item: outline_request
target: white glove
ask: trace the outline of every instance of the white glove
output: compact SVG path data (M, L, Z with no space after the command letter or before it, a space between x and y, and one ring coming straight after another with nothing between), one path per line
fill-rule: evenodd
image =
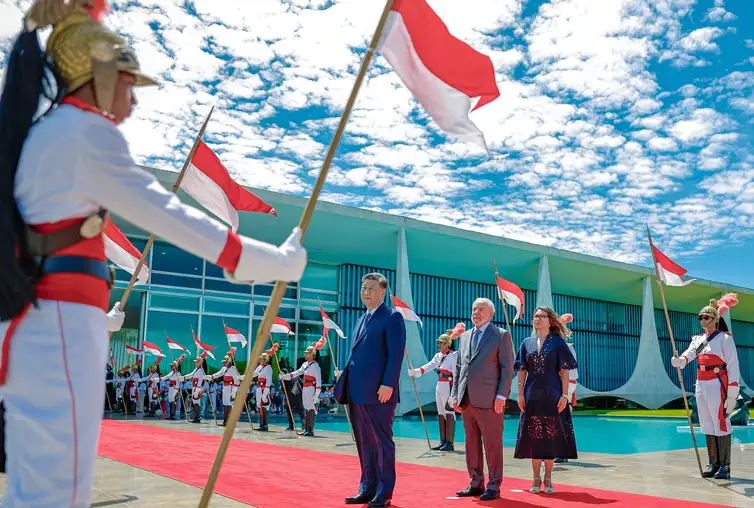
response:
M679 368L683 369L687 364L687 359L683 356L678 357L674 356L671 360L671 365L675 368Z
M287 381L292 379L292 375L288 373L285 373L281 376L283 380Z
M728 386L727 397L724 406L728 415L732 414L735 410L736 404L740 389L738 386Z
M573 399L573 396L576 390L577 386L578 385L574 384L569 383L568 389L568 393L569 401L570 403Z
M307 252L301 245L301 229L296 226L288 238L278 247L246 237L240 237L242 244L242 250L235 273L231 274L228 270L224 270L225 277L232 283L269 283L277 281L298 282L302 276L307 263Z
M342 370L340 370L334 369L334 374L336 378L339 378L342 373Z
M415 369L409 368L407 372L409 377L415 377L415 373L416 373Z
M108 323L108 332L115 332L119 331L122 327L124 322L125 317L125 313L120 310L120 302L116 302L110 312L107 313Z

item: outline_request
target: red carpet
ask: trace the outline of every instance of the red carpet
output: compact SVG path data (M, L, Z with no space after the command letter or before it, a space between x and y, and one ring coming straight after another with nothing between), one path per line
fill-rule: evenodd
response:
M285 508L307 506L344 508L343 497L355 494L360 476L358 458L346 455L234 439L229 447L214 493L262 508ZM528 493L529 481L510 478L504 478L501 501L480 503L478 499L446 499L456 490L469 484L466 472L426 466L398 463L397 468L398 480L392 506L396 508L451 507L572 507L602 505L613 507L692 508L720 506L554 484L558 492L552 495L535 495ZM103 420L99 445L99 455L203 489L221 437L114 420ZM526 492L510 492L511 489L521 489Z

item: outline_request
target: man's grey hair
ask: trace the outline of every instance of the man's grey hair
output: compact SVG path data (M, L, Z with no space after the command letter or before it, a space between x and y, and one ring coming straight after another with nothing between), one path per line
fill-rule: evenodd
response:
M388 281L386 277L382 274L377 272L373 272L367 274L363 276L361 280L362 284L367 280L372 280L377 281L382 289L386 289L388 286Z
M478 305L484 305L488 307L493 313L494 315L495 309L494 303L489 299L487 298L481 298L481 297L476 299L473 303L472 308L477 306Z

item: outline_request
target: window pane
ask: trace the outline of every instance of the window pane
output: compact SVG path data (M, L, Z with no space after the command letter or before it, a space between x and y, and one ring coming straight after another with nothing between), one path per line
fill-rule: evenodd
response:
M195 297L190 297L156 294L151 293L149 297L149 307L153 308L157 307L167 309L184 310L198 312L199 304L199 298Z
M280 307L278 310L277 316L282 318L286 320L292 326L294 326L294 322L296 318L295 313L295 308L291 307ZM258 305L258 304L254 306L255 308L255 316L263 317L267 305Z
M298 343L296 363L294 364L297 369L305 361L304 354L305 349L318 340L322 335L322 328L321 324L314 324L300 323L298 331ZM332 360L330 354L329 346L325 345L323 349L318 352L318 362L320 366L322 375L322 384L329 384L333 382L333 373Z
M191 333L192 326L196 332L198 325L198 315L185 314L148 310L146 340L158 346L166 356L159 365L164 376L169 370L169 363L174 359L178 358L183 352L169 349L165 339L166 335L190 351L191 355L187 354L181 365L181 372L186 373L193 371L193 356L195 349Z
M222 268L212 263L208 262L207 261L205 269L205 276L209 277L213 277L224 278L224 274Z
M133 356L126 353L125 346L127 344L133 347L138 347L139 341L142 300L145 294L144 292L132 292L127 302L124 310L125 314L125 318L123 326L120 330L111 334L111 338L110 345L115 359L116 369L122 367L128 363L134 363L135 360ZM109 307L111 307L122 298L124 290L118 289L113 289L110 293L110 298Z
M202 275L202 270L203 260L188 253L172 245L161 242L155 242L153 247L152 266L151 268L155 270L196 275Z
M315 309L307 309L301 308L300 310L299 319L302 321L310 321L321 322L322 320L321 313L319 309L313 310ZM332 315L331 311L328 315Z
M307 265L300 284L302 288L318 289L336 291L338 290L338 277L339 267L331 265L323 265L312 263Z
M254 296L264 296L268 297L271 296L274 286L270 285L254 285ZM286 289L285 293L284 298L291 299L297 299L297 290L295 285L289 284Z
M208 290L237 293L251 296L251 286L244 284L233 284L226 280L219 281L221 280L205 279L205 290Z
M202 284L201 278L184 277L157 273L152 272L150 275L151 283L153 285L159 285L173 287L178 287L198 289L201 290Z
M249 302L235 302L224 300L217 300L208 298L204 298L204 311L208 312L232 315L239 315L248 316L249 312Z
M316 292L302 289L300 298L303 300L329 302L338 303L337 293L333 294Z
M248 318L225 317L202 315L202 321L201 332L199 336L200 340L205 344L209 346L216 346L212 353L215 357L214 361L209 355L207 359L208 366L211 372L215 372L221 368L222 364L222 359L226 355L230 348L223 326L223 322L229 327L243 335L247 341L247 347L243 349L241 343L233 343L232 346L236 347L236 362L239 373L243 374L246 367L248 352L250 346L248 334Z

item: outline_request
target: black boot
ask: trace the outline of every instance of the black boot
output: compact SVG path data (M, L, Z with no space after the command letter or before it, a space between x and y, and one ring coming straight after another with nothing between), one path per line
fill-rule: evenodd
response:
M194 416L192 423L201 423L200 421L200 417L199 404L195 403L193 404Z
M176 403L172 402L170 403L169 404L169 420L176 420L175 414L176 412Z
M306 413L305 423L303 436L313 437L313 430L314 410L307 410Z
M702 478L713 478L720 468L717 444L717 438L713 435L705 435L708 453L709 463L706 471L702 473Z
M257 430L265 432L268 431L268 417L269 413L268 409L267 409L263 407L261 408L260 409L260 424Z
M445 417L445 435L446 441L444 447L440 447L440 451L454 451L454 445L455 423L456 423L455 418L451 415Z
M217 425L226 426L228 421L231 409L232 409L231 406L223 406L223 423Z
M293 414L288 408L286 404L285 412L286 410L286 414L288 417L289 425L287 429L286 430L290 431L294 431L295 429L295 422Z
M730 434L725 436L720 436L716 438L718 450L718 461L720 466L714 477L716 479L730 479L731 440L732 436Z
M438 420L440 435L440 445L436 447L432 447L432 450L442 450L446 445L446 416L438 415Z

